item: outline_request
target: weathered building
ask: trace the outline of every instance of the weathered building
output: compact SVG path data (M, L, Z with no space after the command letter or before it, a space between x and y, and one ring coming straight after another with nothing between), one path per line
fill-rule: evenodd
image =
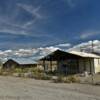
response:
M39 67L40 69L40 67L44 69L44 71L53 71L55 70L60 73L69 74L73 74L82 73L86 71L89 73L96 73L100 72L100 56L95 55L93 54L89 54L81 52L66 52L59 50L57 50L52 53L46 56L39 60L38 68Z
M23 59L25 60L21 59L10 59L3 64L3 69L9 69L20 68L24 69L22 68L30 68L37 67L37 63L33 61L29 61L27 58L27 60Z

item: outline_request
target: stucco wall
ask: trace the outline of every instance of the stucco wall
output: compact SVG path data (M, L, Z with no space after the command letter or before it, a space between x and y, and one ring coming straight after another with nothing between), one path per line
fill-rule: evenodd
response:
M96 73L100 72L100 59L94 59L94 63L95 73Z

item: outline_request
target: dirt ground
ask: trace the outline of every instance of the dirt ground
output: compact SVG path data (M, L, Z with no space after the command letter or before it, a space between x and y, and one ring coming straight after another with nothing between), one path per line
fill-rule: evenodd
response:
M32 79L18 78L7 76L0 76L0 100L100 100L100 86L95 86L84 84L69 84L57 83L53 83L49 81L36 80Z

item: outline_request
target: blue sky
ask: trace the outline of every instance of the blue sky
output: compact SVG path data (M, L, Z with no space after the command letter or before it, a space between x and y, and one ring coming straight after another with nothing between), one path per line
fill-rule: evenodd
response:
M0 0L0 48L1 50L8 49L27 48L35 48L49 46L55 45L63 43L70 43L73 45L83 42L91 40L100 39L100 0Z

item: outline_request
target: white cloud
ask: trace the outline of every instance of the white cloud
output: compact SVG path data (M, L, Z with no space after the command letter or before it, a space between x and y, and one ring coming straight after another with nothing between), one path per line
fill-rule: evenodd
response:
M5 59L14 58L24 58L36 60L42 57L47 55L52 52L58 49L64 50L67 51L80 51L80 48L83 47L84 48L85 47L87 49L91 48L91 45L92 41L90 41L76 45L69 49L68 48L64 49L62 49L62 46L69 46L66 44L69 44L70 47L70 44L69 43L62 44L64 45L59 44L57 44L61 46L57 47L57 45L53 46L44 47L36 48L22 49L12 50L8 50L2 51L1 49L0 54L0 58L4 59L5 61ZM99 52L100 52L100 41L99 40L95 40L93 41L94 47L94 51Z
M29 13L33 15L34 16L36 16L36 18L42 18L42 16L37 12L40 10L40 6L39 6L36 8L32 7L34 6L22 4L16 4L21 8L22 8L28 12Z
M42 19L43 17L40 13L40 6L39 6L35 8L30 4L31 5L20 4L16 4L14 10L13 8L13 12L9 14L12 16L10 17L9 18L7 14L6 16L2 14L0 17L0 33L5 33L15 35L27 35L36 37L40 37L45 35L46 37L47 35L43 33L42 35L42 33L40 34L41 33L37 31L40 31L36 29L39 29L34 25L32 24L38 20ZM25 13L30 13L30 16L33 16L33 19L29 19L26 21L27 20L23 21L24 20L20 21L19 20L18 16L22 14L20 11L23 9L27 12ZM5 13L8 14L8 13L9 12ZM22 8L22 9L18 9L21 8Z
M86 52L91 52L92 48L92 41L87 41L89 42L86 42L76 45L69 49L67 50L70 51L78 51L82 50ZM93 43L93 47L94 51L99 52L100 52L100 41L98 40L94 40Z
M58 49L60 49L60 47L54 46L49 46L47 47L34 48L26 49L22 49L14 50L10 50L0 51L0 57L4 59L7 58L20 57L27 57L29 60L31 56L32 60L33 58L36 59L37 59L46 55ZM63 45L64 45L64 44L63 43Z
M15 35L13 34L20 35L27 35L27 33L23 30L19 30L7 29L0 29L0 32L5 33L9 33ZM29 34L28 33L28 35L29 35Z
M89 32L85 32L81 33L80 38L83 39L89 38L89 37L100 34L100 31L87 31Z
M32 14L33 18L34 19L30 21L23 25L25 26L22 27L26 27L31 25L39 19L42 19L43 17L39 12L39 11L41 7L39 6L36 8L32 7L34 6L22 4L17 4L17 6L23 9L29 13Z
M66 43L57 45L55 46L62 47L70 47L72 45L69 43Z

